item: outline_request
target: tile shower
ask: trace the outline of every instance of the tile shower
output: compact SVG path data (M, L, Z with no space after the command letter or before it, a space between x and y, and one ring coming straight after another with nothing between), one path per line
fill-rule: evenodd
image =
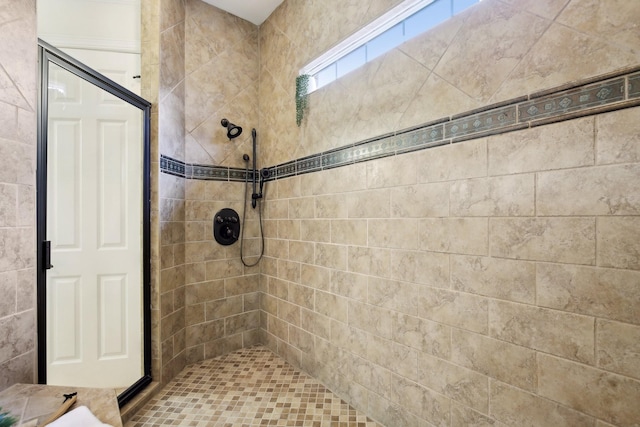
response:
M640 154L637 67L640 63L638 32L639 8L626 0L488 0L312 95L309 115L301 128L294 128L293 79L301 65L398 1L372 1L365 10L355 3L286 1L259 29L195 0L177 1L143 0L143 86L156 108L154 301L154 377L166 384L189 364L260 343L317 379L357 409L385 425L635 425L640 418L636 402L640 401L640 287L640 232L638 183ZM249 152L247 140L229 145L218 123L222 116L258 130L260 167L275 167L277 179L268 184L265 212L266 257L258 269L243 269L236 250L216 251L208 226L217 207L242 207L242 184L195 176L193 166L202 165L201 171L242 171L242 153ZM476 114L486 122L488 106L497 112L515 105L517 110L499 130L483 128L450 143L453 126ZM434 128L412 131L424 149L389 156L389 144L403 139L395 133L426 123ZM619 79L624 80L606 94L599 88L588 98L601 104L577 107L587 88ZM537 120L526 116L552 109L543 126L517 126ZM259 249L255 216L247 225L254 253ZM186 173L160 172L160 155ZM365 153L347 145L366 140ZM416 148L409 138L400 151Z

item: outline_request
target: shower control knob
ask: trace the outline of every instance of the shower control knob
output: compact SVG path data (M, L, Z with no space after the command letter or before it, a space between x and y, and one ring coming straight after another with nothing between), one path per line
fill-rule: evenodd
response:
M237 241L240 234L240 220L237 212L232 209L225 208L215 214L213 220L213 232L215 240L222 245L230 245Z

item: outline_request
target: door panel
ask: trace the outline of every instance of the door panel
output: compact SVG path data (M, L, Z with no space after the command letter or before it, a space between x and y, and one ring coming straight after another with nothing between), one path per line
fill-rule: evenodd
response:
M81 279L79 276L71 277L61 277L53 277L50 282L51 289L55 289L48 301L49 302L48 311L56 313L56 316L52 317L50 327L52 330L52 335L61 338L51 343L52 350L51 363L56 364L79 363L82 358L81 351L82 346L81 319L81 309L80 305L81 297Z
M80 163L81 153L81 130L82 124L81 120L69 120L54 118L49 123L51 145L49 147L49 158L52 165L58 165L49 172L49 193L50 201L48 209L48 220L53 226L48 230L54 246L57 250L79 250L81 245L81 238L80 207L82 203L79 177L81 173Z
M99 301L100 333L100 349L98 357L101 360L105 360L119 358L126 358L128 354L127 329L128 320L126 307L127 305L127 279L126 275L103 275L99 277L99 290L100 294Z
M51 262L54 267L47 271L47 340L49 347L47 383L57 385L126 388L144 375L142 359L142 248L143 164L142 111L54 64L50 64L48 119L47 218L47 240L51 241Z

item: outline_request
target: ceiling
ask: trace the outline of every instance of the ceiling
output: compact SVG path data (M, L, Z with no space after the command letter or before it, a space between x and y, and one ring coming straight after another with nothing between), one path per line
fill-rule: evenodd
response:
M255 24L256 25L262 24L275 9L281 4L283 0L204 0L205 2Z

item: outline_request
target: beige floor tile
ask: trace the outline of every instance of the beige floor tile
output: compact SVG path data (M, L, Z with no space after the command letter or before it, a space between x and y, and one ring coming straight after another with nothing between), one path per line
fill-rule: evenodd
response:
M161 425L184 426L310 426L314 427L332 426L375 427L379 425L347 404L311 377L297 370L266 348L258 346L242 350L186 367L183 371L126 423L126 427L156 426Z

